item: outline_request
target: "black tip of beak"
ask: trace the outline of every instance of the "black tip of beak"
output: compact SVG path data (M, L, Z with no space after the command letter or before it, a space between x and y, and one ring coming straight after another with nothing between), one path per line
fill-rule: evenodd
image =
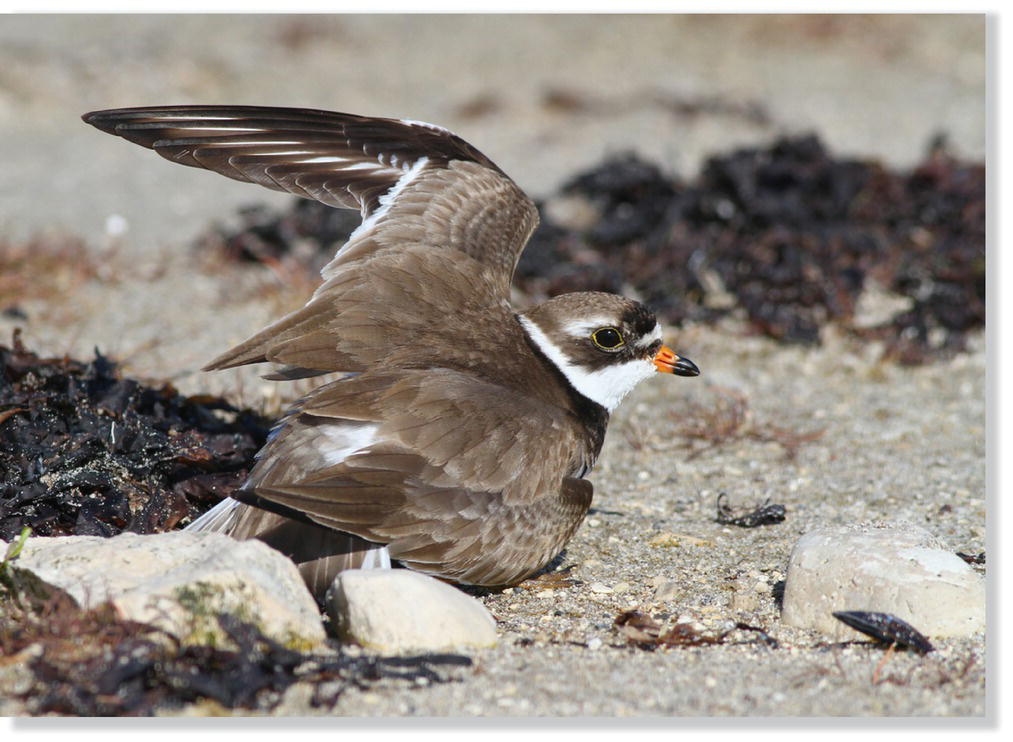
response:
M674 365L673 374L686 377L694 377L700 375L700 370L692 361L684 357L680 357L678 361Z

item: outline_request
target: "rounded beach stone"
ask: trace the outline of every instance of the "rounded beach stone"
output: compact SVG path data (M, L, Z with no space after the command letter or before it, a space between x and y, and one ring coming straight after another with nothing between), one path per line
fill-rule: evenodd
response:
M457 589L432 577L403 569L365 569L340 572L327 594L327 608L340 638L353 641L365 647L386 652L442 651L495 646L497 638L495 621L483 604Z
M122 617L158 626L188 643L199 644L222 641L217 615L224 612L254 623L266 634L289 646L308 647L324 641L326 636L317 606L292 561L259 541L237 541L223 534L179 531L169 533L145 535L126 533L107 538L88 536L30 537L15 563L49 583L66 591L84 608L92 608L109 600Z
M927 636L965 636L985 630L985 587L983 578L926 530L910 524L867 524L821 526L802 536L794 547L788 566L783 600L782 619L786 625L818 630L835 640L865 638L833 617L831 612L849 610L889 613L905 621Z

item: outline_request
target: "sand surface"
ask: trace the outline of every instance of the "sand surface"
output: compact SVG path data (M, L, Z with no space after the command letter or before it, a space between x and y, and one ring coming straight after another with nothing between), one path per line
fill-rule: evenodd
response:
M286 197L179 166L87 127L78 116L96 108L182 102L293 105L426 120L449 127L484 151L534 195L542 196L607 153L632 149L689 178L709 154L770 140L777 133L816 131L836 154L880 159L897 168L915 163L934 132L946 132L959 157L984 157L984 20L980 17L401 17L166 17L8 16L0 18L0 120L7 177L0 179L0 236L16 241L48 229L79 235L111 268L57 296L23 303L28 319L0 318L0 338L22 326L26 344L35 351L89 357L93 347L122 360L126 373L173 381L184 391L225 393L248 404L277 408L292 393L242 372L200 374L201 364L271 320L300 295L261 269L203 265L191 253L192 238L248 202L286 203ZM658 378L642 385L615 416L595 475L596 507L561 560L582 585L515 590L482 598L500 621L501 645L475 655L477 670L458 683L422 688L383 687L344 695L337 711L352 715L451 715L982 716L985 712L985 637L938 641L940 651L924 658L901 652L871 681L883 653L864 646L826 646L819 636L782 627L772 593L798 536L817 523L901 519L926 527L956 551L985 551L985 350L983 336L958 358L915 369L878 363L878 350L829 336L821 349L784 348L730 325L669 332L668 340L704 371L699 379ZM744 633L726 645L651 652L625 647L611 621L632 607L717 628L737 619L763 628L782 645L773 651ZM791 458L783 445L742 434L709 449L678 436L689 412L730 398L748 406L751 430L824 431ZM722 491L740 508L770 499L787 507L785 523L747 531L714 523L715 500ZM306 698L294 691L279 712L307 715Z

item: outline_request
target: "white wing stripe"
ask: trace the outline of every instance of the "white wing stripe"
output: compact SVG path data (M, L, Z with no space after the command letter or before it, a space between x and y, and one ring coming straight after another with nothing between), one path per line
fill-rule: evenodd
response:
M370 232L376 225L379 220L383 218L393 205L399 195L418 175L425 168L429 161L427 157L421 157L409 168L404 173L390 189L379 197L379 207L363 220L357 228L352 232L344 245L339 249L329 264L323 268L322 274L325 279L330 279L334 274L331 266L359 239Z

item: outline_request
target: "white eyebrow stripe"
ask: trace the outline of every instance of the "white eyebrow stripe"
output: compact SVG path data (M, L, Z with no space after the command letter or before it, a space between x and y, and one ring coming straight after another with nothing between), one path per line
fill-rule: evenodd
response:
M563 330L568 334L575 337L589 336L593 331L605 327L616 327L615 318L603 317L577 320L563 326ZM633 344L637 347L647 347L662 339L662 330L660 324L655 324L654 330L640 338Z
M571 322L563 326L563 330L568 334L574 336L582 336L589 335L595 330L606 327L615 327L615 318L603 317L584 318L578 321Z

